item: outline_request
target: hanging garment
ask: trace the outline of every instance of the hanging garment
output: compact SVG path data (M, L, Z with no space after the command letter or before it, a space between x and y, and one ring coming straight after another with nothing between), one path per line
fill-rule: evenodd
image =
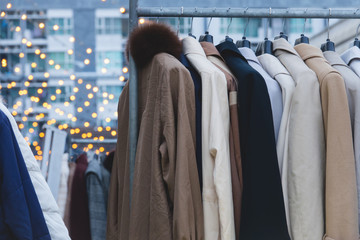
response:
M192 79L194 83L195 91L195 96L196 118L196 159L198 171L201 193L203 184L202 183L203 179L202 172L202 147L201 142L202 144L201 131L201 120L202 104L201 100L202 96L201 78L194 68L193 68L184 55L185 54L181 54L180 60L183 65L187 68L191 75Z
M204 239L203 214L196 158L195 133L195 100L194 84L188 71L178 60L181 53L181 43L175 33L166 25L153 23L142 25L131 33L129 41L130 47L130 52L134 59L138 72L138 99L139 135L137 145L132 193L131 212L129 210L129 162L128 158L129 120L129 87L127 83L123 90L119 100L118 139L112 172L109 199L107 233L107 239L136 240L148 239L152 240L191 239Z
M240 239L244 240L265 239L290 240L287 228L281 182L276 151L276 146L270 99L266 84L262 76L250 66L233 43L228 42L224 42L216 46L218 50L228 66L235 76L238 81L238 100L241 154L243 173L243 185L244 183L241 217L240 235Z
M68 153L64 153L62 158L61 167L61 171L59 187L58 193L57 202L61 216L64 217L65 210L67 197L68 189L67 183L69 175L69 167L68 163L69 155Z
M89 163L85 174L88 200L90 222L91 240L102 240L106 239L106 231L107 209L108 193L110 181L110 174L98 160L92 159Z
M305 64L289 42L281 38L273 41L273 46L274 54L286 68L293 78L295 85L295 89L292 97L288 128L288 148L285 149L284 156L288 163L287 170L283 169L282 182L286 187L288 193L289 211L291 230L291 236L293 240L317 240L322 238L324 234L324 189L325 167L325 144L324 129L321 106L319 84L315 73Z
M227 90L227 83L224 74L219 70L207 59L203 49L198 41L191 37L187 37L182 40L183 52L186 57L201 77L202 85L202 138L203 182L203 194L204 222L205 240L216 239L235 239L235 233L232 190L229 147L229 127L230 123L229 114L229 106Z
M264 79L266 83L269 94L271 105L272 114L274 127L275 137L275 141L278 142L278 137L281 121L283 109L282 100L282 96L281 89L277 81L272 78L262 67L252 49L244 47L239 49L240 53L245 57L251 67L258 71ZM280 167L283 163L279 163Z
M280 173L282 179L282 183L286 216L287 224L289 233L291 238L291 231L289 211L288 192L287 186L288 164L288 159L289 123L290 109L292 98L293 93L295 88L295 83L290 74L277 58L270 54L263 54L257 57L262 66L265 71L274 79L278 82L282 90L283 112L280 125L278 139L276 146L277 146L277 154L279 163Z
M38 164L28 144L20 132L16 122L14 118L7 108L0 102L0 110L5 114L8 119L10 123L17 142L31 179L33 185L45 219L47 227L50 233L51 239L56 240L68 240L70 239L67 228L65 226L61 216L59 212L59 209L49 187L44 178L41 172Z
M360 49L356 46L354 46L350 48L343 53L342 53L341 57L347 65L349 65L352 70L360 77Z
M360 217L360 120L360 79L341 58L338 53L331 51L327 51L323 53L325 58L326 58L333 68L339 71L343 78L344 78L349 108L352 130L353 142L355 154L355 160L357 180L358 207L358 220ZM360 50L359 52L359 58L360 56Z
M72 185L74 177L74 175L76 167L76 162L69 162L69 174L67 183L68 189L66 201L64 216L64 222L67 228L70 229L70 209L71 201Z
M70 214L70 226L69 230L70 236L72 240L91 240L90 229L89 211L86 184L85 173L88 166L88 162L86 153L83 153L77 158L76 163L76 167L72 184L71 191Z
M332 68L323 56L321 50L313 46L306 44L300 44L294 47L304 61L317 75L320 85L320 90L325 130L326 144L326 177L325 200L325 222L326 224L324 240L353 239L359 239L356 179L355 170L355 163L352 138L350 117L344 81L339 72Z
M30 176L21 153L10 123L6 115L0 109L0 137L1 141L0 148L0 207L0 239L9 240L21 239L44 240L51 239L37 196L31 181Z
M208 60L214 64L218 69L224 73L227 83L228 97L229 101L230 117L230 129L229 134L231 173L232 188L234 211L234 218L236 238L240 237L239 236L240 230L241 208L242 192L243 188L242 177L241 154L240 149L240 142L238 120L237 95L237 83L235 78L225 63L219 52L213 44L208 42L200 42L201 45L206 55Z

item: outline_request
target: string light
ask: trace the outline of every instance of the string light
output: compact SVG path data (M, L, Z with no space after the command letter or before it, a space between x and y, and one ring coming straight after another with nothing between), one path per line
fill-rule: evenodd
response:
M109 127L108 125L106 128L106 131L110 131L111 129L110 125Z
M32 42L29 41L26 43L27 47L31 47L32 46Z
M82 107L78 107L77 110L79 113L83 111Z
M40 24L38 25L40 29L43 29L45 26L45 24L41 22L42 23L38 23Z
M26 44L27 43L27 39L25 38L22 39L22 44Z
M83 80L82 79L78 79L78 84L82 84L83 82Z
M98 87L94 87L93 90L93 92L98 92L99 88Z
M21 31L21 27L19 26L18 25L15 29L16 32L20 32Z
M86 50L87 54L91 54L92 53L92 49L91 48L87 48Z
M34 76L33 78L33 75L29 75L28 77L28 81L29 79L30 81L33 80Z
M98 132L102 132L103 130L104 129L100 126L97 128Z
M54 65L54 60L50 59L48 63L50 64L48 65Z
M27 19L27 15L25 14L24 13L21 17L22 20L26 20Z
M111 135L113 136L117 136L115 135L117 134L115 130L113 130L112 132L111 130Z
M102 68L101 71L103 74L107 73L107 69L106 68Z
M99 110L101 112L105 111L104 110L104 107L100 107Z
M75 80L76 78L77 77L73 74L69 76L71 77L70 78L71 80Z
M56 94L61 94L62 90L61 92L61 89L56 89Z
M38 63L35 62L31 63L31 67L34 68L38 67L37 66L37 64Z
M92 118L96 118L97 117L97 113L93 112L95 113L92 113Z
M84 104L87 108L90 104L90 102L89 101L85 101Z
M47 86L47 82L43 82L42 85L42 87L46 88Z
M42 138L46 135L42 132L40 134L39 132L39 137Z
M73 90L76 94L79 90L79 88L78 87L74 87Z
M22 58L24 57L24 53L19 53L19 57Z
M84 64L88 65L89 63L90 65L90 60L89 59L85 59L84 62Z
M92 99L94 95L91 93L89 93L88 96L89 99Z
M67 51L68 55L72 55L73 54L73 50L71 49L70 49Z
M70 42L75 42L75 37L71 36L69 39Z
M104 62L105 64L109 64L110 63L110 59L106 58L105 57Z
M139 24L144 24L145 23L145 19L144 18L140 18L139 20Z
M55 31L59 30L59 26L57 25L53 25L53 30Z
M71 97L70 95L70 100L73 101L77 98L73 95Z
M110 118L106 118L105 120L106 122L110 122L112 120Z
M55 67L56 70L58 70L62 67L58 64L56 64Z
M72 148L75 149L79 146L75 143L73 145L72 143Z
M70 103L66 101L65 103L64 101L64 106L68 107Z
M90 126L89 122L85 122L84 125L85 127L89 127Z
M118 10L120 10L120 13L124 14L126 11L127 10L123 7L122 7Z
M36 49L35 52L36 55L39 55L41 53L40 49Z
M6 14L3 10L0 15L1 17L5 17Z
M44 75L45 78L49 78L50 74L47 72L45 72Z
M85 135L89 138L93 137L92 136L92 133L90 132L89 132Z
M10 9L12 6L11 2L10 4L9 2L6 7L8 8L6 9Z
M47 54L44 53L40 54L40 58L43 59L47 58L46 57L46 55Z

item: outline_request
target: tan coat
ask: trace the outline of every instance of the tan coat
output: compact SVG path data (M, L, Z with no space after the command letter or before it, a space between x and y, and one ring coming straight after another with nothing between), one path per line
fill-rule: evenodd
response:
M109 197L107 239L112 240L118 239L125 240L142 240L151 239L155 240L186 239L204 239L202 202L195 155L195 109L194 86L189 72L176 58L166 53L161 53L154 56L150 63L145 67L138 70L139 137L136 154L131 212L129 210L129 167L128 152L129 94L128 83L124 88L119 101L118 114L118 128L119 134L115 155Z
M355 166L350 117L348 104L344 81L339 72L333 68L323 56L322 52L316 47L306 44L295 45L295 49L308 66L316 73L320 84L320 90L324 122L326 143L326 177L325 200L325 240L357 240L359 237L357 207L357 198Z

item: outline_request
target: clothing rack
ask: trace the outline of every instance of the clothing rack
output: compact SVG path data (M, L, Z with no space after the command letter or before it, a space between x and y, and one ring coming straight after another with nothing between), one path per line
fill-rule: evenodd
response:
M356 19L360 18L360 8L350 8L346 9L334 8L267 8L208 8L186 7L138 7L138 0L130 0L129 7L129 34L135 28L137 27L138 19L140 17L214 17L237 18L321 18L328 19L332 18L341 19ZM129 73L129 96L129 133L130 137L129 142L129 154L130 176L130 208L131 204L133 179L138 132L138 111L137 93L138 89L137 82L137 71L134 62L130 54Z

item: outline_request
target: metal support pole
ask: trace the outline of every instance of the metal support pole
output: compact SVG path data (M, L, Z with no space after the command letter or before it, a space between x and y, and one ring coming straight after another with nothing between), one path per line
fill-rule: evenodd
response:
M129 153L130 187L129 185L130 193L130 208L131 204L133 185L133 179L135 164L136 149L137 145L138 131L138 99L137 92L138 94L137 72L136 67L133 59L130 54L129 71L129 139ZM137 0L130 0L129 5L129 35L137 26L138 21L137 8Z
M204 8L182 7L139 7L137 11L138 16L145 17L219 17L232 17L255 18L343 18L347 19L351 18L353 19L360 18L360 12L358 8L351 9L342 9L332 8L329 14L329 9L315 8L305 8L241 8Z

